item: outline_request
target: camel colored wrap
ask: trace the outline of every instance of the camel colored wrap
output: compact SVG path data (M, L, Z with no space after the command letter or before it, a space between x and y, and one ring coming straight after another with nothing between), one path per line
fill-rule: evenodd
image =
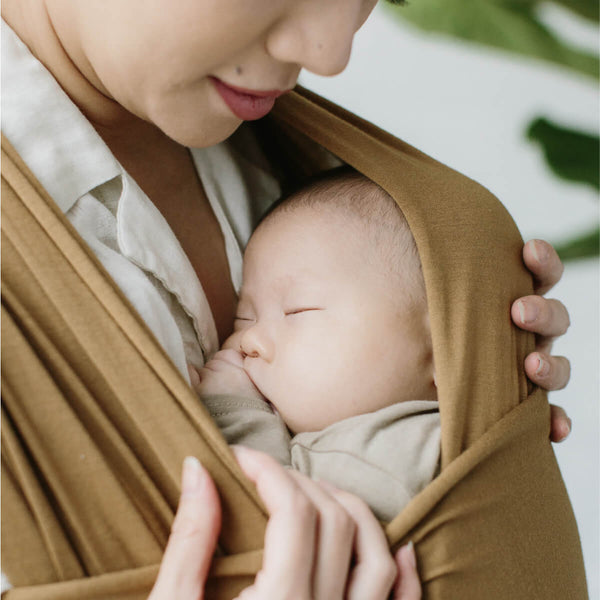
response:
M178 500L181 463L186 455L195 454L214 476L223 502L223 528L211 573L209 598L230 599L251 583L260 566L267 514L251 484L245 478L212 420L137 314L9 144L3 141L2 160L2 566L14 586L5 600L144 599L152 587ZM302 89L280 98L272 115L259 125L281 162L314 170L321 161L320 145L382 186L400 205L414 234L422 260L430 312L442 428L442 472L385 528L391 547L413 540L426 599L585 599L587 595L579 538L572 510L549 440L549 407L543 390L529 387L521 365L534 343L533 336L511 325L509 309L514 298L532 293L532 279L521 263L522 239L506 210L487 190L376 127Z

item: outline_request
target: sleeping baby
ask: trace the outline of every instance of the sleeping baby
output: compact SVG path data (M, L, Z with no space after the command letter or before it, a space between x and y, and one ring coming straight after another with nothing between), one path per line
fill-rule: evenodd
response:
M244 258L243 280L233 333L220 352L199 371L190 370L193 384L229 444L242 444L268 453L285 465L363 497L380 520L389 521L437 474L440 449L440 426L426 296L418 253L407 223L393 199L378 186L360 174L343 169L319 179L278 203L259 224L248 244Z

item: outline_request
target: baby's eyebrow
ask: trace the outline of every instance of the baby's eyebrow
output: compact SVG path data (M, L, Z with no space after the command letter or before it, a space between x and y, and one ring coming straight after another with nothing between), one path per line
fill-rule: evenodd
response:
M294 290L301 287L318 288L321 277L319 274L307 269L308 270L296 270L293 275L289 274L282 275L274 281L274 288L280 291Z
M316 292L322 290L322 284L316 280L317 275L309 270L300 270L293 273L295 274L284 274L268 282L268 290L256 288L250 289L242 287L240 291L238 302L238 311L241 306L245 310L253 310L257 301L260 303L267 297L272 301L283 302L289 294L312 292Z

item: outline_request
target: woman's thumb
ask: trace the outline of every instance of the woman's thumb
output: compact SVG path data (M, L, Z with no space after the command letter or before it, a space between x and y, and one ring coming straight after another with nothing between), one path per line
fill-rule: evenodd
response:
M221 509L218 494L210 476L195 457L187 457L184 462L182 481L182 493L158 576L149 600L192 599L196 600L204 597L204 587L216 544L221 524Z

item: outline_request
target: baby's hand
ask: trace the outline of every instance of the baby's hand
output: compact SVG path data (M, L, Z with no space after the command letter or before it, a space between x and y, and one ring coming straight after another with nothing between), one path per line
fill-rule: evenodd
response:
M240 353L230 348L221 350L200 370L188 364L188 369L193 389L200 395L231 395L245 397L257 398L264 401L265 399L252 382L243 368L243 359Z

